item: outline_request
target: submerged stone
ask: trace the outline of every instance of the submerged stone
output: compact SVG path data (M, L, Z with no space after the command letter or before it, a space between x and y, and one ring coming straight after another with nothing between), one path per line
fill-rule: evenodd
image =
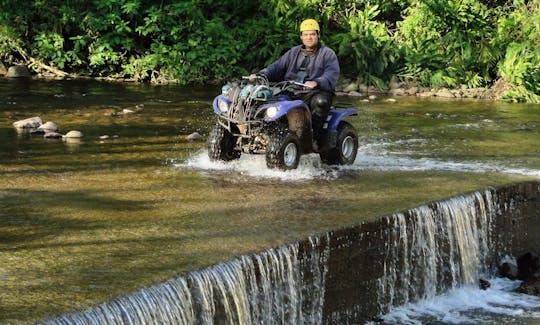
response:
M63 137L63 135L59 133L55 132L45 132L44 136L43 136L44 138L53 139L58 139Z

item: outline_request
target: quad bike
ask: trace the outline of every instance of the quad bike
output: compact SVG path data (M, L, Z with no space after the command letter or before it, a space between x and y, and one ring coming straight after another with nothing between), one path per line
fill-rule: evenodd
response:
M301 100L294 100L292 94L305 90L304 85L291 81L285 81L270 85L264 76L258 76L255 83L248 82L248 76L239 81L226 84L222 88L222 94L213 99L213 108L217 116L217 122L209 134L208 143L208 155L211 160L231 161L239 158L242 152L252 154L265 154L267 167L288 170L297 168L301 154L317 152L324 163L331 165L336 164L343 165L352 164L356 158L358 147L358 137L354 127L343 119L348 116L357 115L357 111L350 107L332 107L323 127L325 136L321 149L313 139L310 108Z

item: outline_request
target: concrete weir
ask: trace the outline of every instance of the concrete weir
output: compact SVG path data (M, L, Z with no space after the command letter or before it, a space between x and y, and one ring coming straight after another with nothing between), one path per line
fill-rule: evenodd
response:
M228 324L355 324L364 323L385 313L392 307L437 295L447 290L466 285L476 285L482 276L494 274L495 267L504 255L518 256L528 251L540 252L540 182L530 181L466 194L380 217L376 220L334 230L287 245L240 257L228 262L190 273L149 288L145 288L83 311L67 314L42 322L46 324Z

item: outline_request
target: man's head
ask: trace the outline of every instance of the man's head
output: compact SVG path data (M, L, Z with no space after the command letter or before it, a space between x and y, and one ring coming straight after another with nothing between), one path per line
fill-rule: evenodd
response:
M319 25L317 21L313 19L305 19L300 25L300 31L301 35L300 36L303 44L307 49L311 49L316 47L318 43L319 39L319 34L320 30Z

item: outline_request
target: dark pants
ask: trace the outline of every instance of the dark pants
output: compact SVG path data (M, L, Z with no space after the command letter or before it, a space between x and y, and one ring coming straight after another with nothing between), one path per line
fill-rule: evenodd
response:
M323 146L325 135L325 131L323 130L323 126L327 118L332 102L332 98L333 94L330 92L322 90L312 90L306 94L301 98L309 107L311 111L312 115L312 119L313 139L316 140L319 146Z

